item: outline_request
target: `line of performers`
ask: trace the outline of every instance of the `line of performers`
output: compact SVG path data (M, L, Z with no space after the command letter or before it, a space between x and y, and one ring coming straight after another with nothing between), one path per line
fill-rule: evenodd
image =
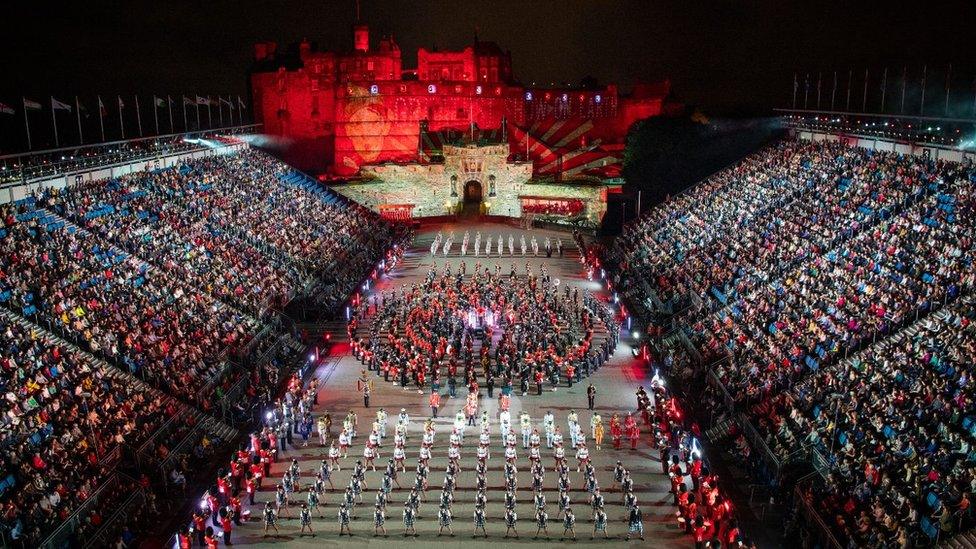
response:
M489 234L484 240L484 246L482 246L482 236L480 231L477 232L472 243L469 231L465 231L461 241L459 252L461 256L467 256L469 244L473 244L473 256L479 257L483 254L486 258L492 256L493 248L496 255L500 257L505 255L505 247L506 241L500 233L495 240ZM430 256L437 256L439 252L444 256L449 256L456 237L452 231L446 238L439 231L430 245ZM531 250L532 256L539 257L540 245L535 235L531 236L531 240L526 240L525 234L520 234L518 244L518 251L525 258ZM558 237L554 240L546 235L542 249L546 256L551 258L554 253L562 258L564 251L562 239ZM516 241L514 235L509 234L507 239L508 251L509 256L516 256Z

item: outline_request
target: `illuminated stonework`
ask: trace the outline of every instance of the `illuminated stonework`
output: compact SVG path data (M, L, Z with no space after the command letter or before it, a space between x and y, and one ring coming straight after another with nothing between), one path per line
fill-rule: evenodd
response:
M580 224L590 226L598 224L606 210L606 193L617 187L598 184L586 184L575 182L571 184L532 183L532 164L527 162L509 162L509 144L503 143L488 145L446 145L443 149L444 163L432 164L413 163L399 164L388 163L362 167L364 180L335 186L335 190L376 211L388 210L393 206L411 206L411 217L430 217L454 214L466 208L488 215L508 217L523 217L522 203L526 200L560 203L577 199L583 203L583 210L575 216Z
M532 159L535 176L575 177L580 176L612 177L618 174L626 132L634 121L666 112L678 106L668 101L670 82L636 85L624 96L615 84L580 87L526 87L513 75L511 54L492 42L479 41L458 51L419 49L416 69L404 68L400 48L392 36L382 37L377 48L371 47L368 27L357 24L353 52L316 51L307 41L300 44L297 56L280 52L274 42L255 45L255 64L251 77L255 115L267 134L286 137L307 156L321 161L330 173L342 176L356 175L363 166L386 162L425 162L439 152L438 132L465 132L473 126L485 130L498 130L510 145L514 160Z

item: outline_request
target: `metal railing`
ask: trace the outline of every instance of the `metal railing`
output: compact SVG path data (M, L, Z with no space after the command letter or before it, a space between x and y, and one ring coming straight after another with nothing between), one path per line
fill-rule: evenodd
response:
M85 540L84 546L86 549L92 547L108 547L112 546L122 527L132 514L138 512L144 508L147 500L144 490L138 487L102 525L95 535Z
M844 545L837 539L830 528L823 520L820 515L807 498L804 490L802 484L798 484L795 489L794 494L797 508L809 527L807 531L816 538L816 544L827 549L844 549Z
M61 549L67 546L70 537L86 519L89 513L103 503L107 496L124 481L136 482L124 474L116 473L107 479L89 498L79 505L59 527L46 537L40 545L40 549Z

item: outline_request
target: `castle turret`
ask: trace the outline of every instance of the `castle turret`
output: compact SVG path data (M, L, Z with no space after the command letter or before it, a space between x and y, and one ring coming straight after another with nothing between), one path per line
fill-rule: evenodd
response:
M354 50L365 53L369 51L369 33L368 26L364 25L354 25Z

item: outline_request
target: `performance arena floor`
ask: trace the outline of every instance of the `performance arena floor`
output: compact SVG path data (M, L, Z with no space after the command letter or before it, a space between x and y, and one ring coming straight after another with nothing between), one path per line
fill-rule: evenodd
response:
M646 368L631 356L631 339L623 333L615 354L597 373L568 389L564 386L553 392L548 386L542 395L513 393L511 408L514 425L520 410L527 409L537 426L548 409L552 410L565 437L578 542L558 541L563 530L561 520L556 520L558 495L551 451L542 449L551 541L532 539L536 530L527 454L519 444L519 498L517 506L519 539L505 538L503 474L497 423L493 424L486 528L490 537L473 539L474 464L478 430L468 427L453 507L455 537L438 536L437 501L446 461L446 446L453 416L464 404L463 386L455 399L444 398L439 414L427 502L422 504L416 526L418 537L404 537L401 510L413 478L422 423L429 415L428 394L421 395L413 388L406 390L376 377L370 408L365 410L356 382L362 366L348 351L344 329L330 359L324 360L314 375L320 380L319 402L314 415L330 411L334 419L333 431L341 430L341 419L351 408L358 413L360 430L341 471L332 473L336 491L326 493L322 518L312 514L316 537L299 537L298 508L305 495L295 494L299 504L292 503L292 518L279 520L280 538L263 537L262 503L274 499L274 487L293 457L300 460L303 486L310 484L328 449L319 446L315 433L307 448L289 449L272 468L272 482L266 481L251 510L251 520L233 531L233 545L269 547L275 546L314 547L330 546L396 548L419 544L449 547L487 547L502 544L559 547L568 545L614 547L688 547L692 539L677 529L667 476L662 475L658 452L650 448L645 430L637 451L631 451L625 440L625 449L614 451L609 436L609 418L614 412L625 413L636 409L635 390L649 379ZM528 258L537 274L540 263L547 262L551 276L608 298L596 282L587 281L570 234L534 229L529 231L503 224L468 223L426 226L417 232L413 245L397 269L379 283L383 289L422 281L433 260L440 273L448 260L455 272L459 263L460 242L465 230L485 235L515 235L517 255L519 234L524 231L528 240L535 234L540 244L540 258ZM377 462L377 471L365 473L368 486L351 522L352 537L338 535L337 505L356 460L360 458L370 425L379 406L389 413L387 438ZM606 505L609 539L590 540L592 529L588 496L575 465L575 451L570 449L565 416L574 408L583 426ZM396 415L402 407L410 413L411 427L407 442L407 471L398 477L405 490L393 490L387 509L386 526L389 538L373 537L372 504L386 464L392 452L392 433ZM620 489L611 490L613 465L618 458L631 470L639 503L644 514L645 540L624 541L628 529ZM596 407L608 428L602 450L597 450L589 434L586 388L591 379L597 390ZM456 238L449 257L430 258L430 245L438 230L446 236L453 230ZM566 252L563 258L546 259L541 250L546 235L562 238ZM507 252L504 257L479 258L484 266L499 263L507 276L514 260ZM481 403L497 418L497 391L494 399L482 398ZM518 256L514 261L522 273L527 259ZM469 274L477 260L469 255L466 259Z

